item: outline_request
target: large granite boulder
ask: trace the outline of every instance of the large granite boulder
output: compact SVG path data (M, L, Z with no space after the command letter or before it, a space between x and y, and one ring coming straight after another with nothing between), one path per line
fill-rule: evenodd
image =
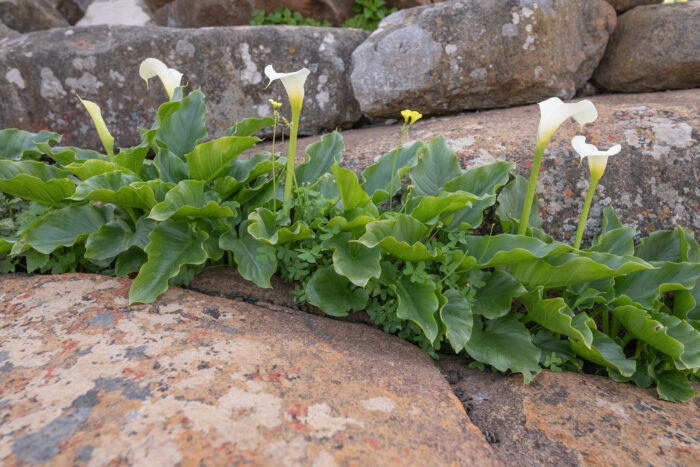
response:
M87 28L68 28L30 34L0 43L0 69L6 81L0 88L0 128L13 127L29 130L48 129L66 134L63 141L71 145L100 147L100 143L90 119L75 95L95 101L101 108L106 122L121 147L133 144L139 139L138 127L151 126L157 107L168 98L159 82L152 81L149 90L138 74L139 63L146 57L156 57L184 73L184 80L191 90L201 88L207 97L209 130L211 134L219 136L236 121L244 118L271 115L270 98L283 102L282 115L290 115L284 87L278 81L265 90L268 81L263 72L265 66L270 63L280 72L309 68L312 73L307 81L300 133L307 134L350 125L361 117L359 106L353 96L348 77L351 51L368 36L364 30L276 26L187 29L96 26Z
M339 322L276 306L261 307L172 288L153 305L127 306L130 281L95 275L74 274L59 276L0 276L0 463L4 465L123 465L399 465L500 465L479 430L469 420L463 408L431 360L415 346L364 325Z
M621 13L638 6L653 4L659 4L663 2L663 0L605 0L609 3L614 7L617 13Z
M495 443L491 445L498 459L508 466L554 465L563 466L605 465L612 466L684 466L697 465L700 458L700 395L686 403L675 403L659 400L654 388L642 389L630 384L617 383L601 376L544 371L529 385L523 384L522 378L469 369L463 358L441 357L439 364L448 376L456 395L462 400L472 421Z
M10 28L4 24L5 23L0 22L0 40L7 38L13 38L18 36L19 34L18 32Z
M700 0L685 3L647 6L635 8L620 16L618 26L613 35L603 58L593 77L594 82L597 86L610 91L629 92L639 92L700 87Z
M700 241L700 107L700 89L659 93L603 95L591 97L600 115L595 123L585 126L583 131L593 143L604 149L616 143L622 144L621 154L609 159L606 171L597 188L584 237L584 246L591 235L599 233L602 207L613 206L623 222L636 227L639 235L646 235L654 230L671 228L675 223L694 230ZM540 115L537 105L463 114L455 116L421 120L413 126L403 143L407 145L416 140L426 141L443 134L449 146L457 152L464 167L473 167L500 160L516 162L519 173L528 178L536 141L536 134ZM555 133L545 152L537 190L542 214L545 220L544 229L558 240L573 239L590 177L585 161L582 165L570 144L571 138L580 132L578 125L571 119ZM395 148L399 137L401 124L343 131L346 150L343 164L359 172L375 162L378 156ZM307 138L299 143L300 148L318 138Z
M553 95L568 99L585 85L601 58L616 21L614 9L603 0L534 0L526 2L515 0L484 1L480 0L459 0L400 11L385 18L374 33L352 53L352 85L363 112L371 116L397 116L403 108L416 108L427 114L440 114L468 109L503 107L534 102Z
M143 26L152 22L150 11L146 5L142 0L99 0L91 3L87 8L82 19L75 24L79 26L112 25Z
M50 0L0 0L0 22L17 31L22 32L27 32L47 29L64 27L69 25L68 21L63 17L55 7L56 5Z

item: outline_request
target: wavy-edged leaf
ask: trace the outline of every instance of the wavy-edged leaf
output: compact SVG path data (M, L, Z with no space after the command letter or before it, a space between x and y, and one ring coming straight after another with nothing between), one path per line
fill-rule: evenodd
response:
M443 257L439 251L431 252L420 240L427 232L427 228L419 221L407 215L399 214L396 219L375 221L366 225L366 233L356 241L370 248L379 247L396 257L408 261L426 261L439 259Z
M30 161L12 161L0 160L0 191L15 196L28 200L56 207L60 207L63 200L71 196L75 190L75 183L67 177L67 173L55 167L40 162Z
M602 232L603 234L616 229L622 228L623 226L621 222L611 206L607 206L603 208L602 215Z
M442 136L438 136L429 142L427 146L420 149L419 153L419 160L415 167L410 171L409 176L415 188L415 195L420 196L437 196L444 185L462 174L458 160L453 150L448 147L445 140Z
M455 212L463 210L465 206L469 206L474 202L480 201L480 197L471 193L463 192L455 192L435 197L431 196L426 196L413 198L407 211L411 216L428 225L434 225L439 221L444 220Z
M324 242L323 247L335 250L332 257L334 270L339 274L344 276L350 280L355 286L364 287L371 278L379 278L381 274L381 267L380 263L381 255L381 250L378 248L369 248L359 243L349 241L353 239L352 235L348 233L343 233Z
M234 202L225 202L220 204L218 196L215 192L204 192L205 182L192 180L183 180L166 194L164 201L153 206L148 217L158 221L163 221L170 218L181 219L189 217L209 218L235 217L238 204Z
M49 142L37 142L36 145L46 156L63 166L82 160L92 160L92 159L108 161L108 157L105 155L93 150L66 146L59 146L51 147Z
M476 290L474 298L474 303L472 307L473 312L490 319L494 319L504 316L511 310L513 298L517 297L526 292L526 289L509 274L505 271L501 270L497 270L492 273L487 273L484 286Z
M85 257L92 260L109 260L128 250L133 246L144 249L148 243L148 235L156 225L156 221L143 217L138 220L134 229L122 219L117 218L108 223L102 225L98 231L89 235L86 242L86 246Z
M164 201L166 194L177 185L175 183L163 181L158 179L150 180L144 182L140 181L132 183L131 186L138 190L142 189L142 187L148 187L153 193L155 199L157 203Z
M636 233L635 229L631 227L623 227L618 229L610 230L600 235L593 240L593 245L585 251L594 251L613 254L618 256L631 255L635 255L634 241L633 239Z
M569 345L574 352L581 357L589 361L605 367L610 367L614 368L621 374L626 377L632 377L636 370L636 364L635 360L626 358L622 347L616 343L613 339L596 329L591 329L593 339L591 347L587 347L582 341L569 340Z
M431 280L427 279L422 283L414 283L406 276L402 276L389 287L395 290L398 302L397 315L400 318L410 320L416 323L421 329L426 337L430 342L434 342L438 334L438 326L435 318L435 314L438 310L438 299L435 293L435 285Z
M115 274L119 277L128 277L129 274L137 273L146 262L148 258L145 252L141 248L133 247L128 250L118 255L115 264Z
M265 208L259 208L249 215L250 224L247 228L248 232L256 239L264 242L270 245L275 245L288 243L310 238L312 234L308 226L299 222L290 227L283 226L279 226L277 220L277 215L273 212Z
M159 142L157 145L156 154L153 163L157 170L159 175L159 179L168 182L177 183L183 180L189 179L189 170L183 158L179 157L169 150L164 144Z
M386 153L379 158L378 162L366 168L361 174L363 180L362 187L365 192L372 197L373 203L379 203L398 193L401 187L401 180L410 169L416 166L418 162L418 151L426 146L423 142L415 142L409 146ZM393 169L393 186L391 188L392 174Z
M207 255L203 245L208 236L205 232L198 231L186 221L167 220L158 224L151 232L149 236L150 241L144 250L149 259L143 265L131 286L129 294L129 303L151 303L168 288L168 281L179 274L181 268L186 265L198 265L204 263L207 259Z
M571 247L562 243L546 243L535 238L510 234L502 234L491 236L473 236L467 237L467 249L468 255L463 258L461 267L465 269L480 269L497 266L515 264L524 261L546 258L546 257L571 251Z
M664 313L658 313L654 315L654 319L660 322L667 330L667 334L672 338L682 343L684 347L681 355L676 360L676 368L683 369L689 368L695 370L700 369L700 332L684 320L682 320L674 316Z
M151 147L151 142L145 137L141 144L128 148L121 148L118 154L114 156L114 161L118 166L127 170L135 174L139 174L141 170L144 161Z
M682 263L680 264L667 262L658 264L656 269L637 271L616 279L615 284L616 297L625 297L645 308L652 308L655 302L661 294L670 291L692 289L700 277L700 263ZM624 299L617 298L615 303L626 304Z
M686 376L680 371L668 371L656 372L654 376L657 386L657 391L661 399L674 402L685 402L690 400L695 396L696 392L694 388L690 385Z
M259 207L264 205L273 199L275 195L275 185L272 179L265 180L261 178L257 182L253 187L244 187L235 195L235 199L243 206L243 212L248 214ZM279 187L279 181L277 181L277 187Z
M498 197L498 205L496 212L504 232L516 232L518 227L527 189L528 181L520 175L516 175L501 191ZM536 228L542 226L543 220L539 211L539 200L535 195L533 202L528 226Z
M259 139L252 137L246 137L230 136L220 138L204 143L197 145L192 152L188 153L185 157L189 173L192 179L208 182L214 178L232 161L238 157L239 154L253 146Z
M635 255L648 261L665 261L677 263L680 261L680 240L678 230L659 230L651 233L648 237L643 238L636 249Z
M300 187L314 184L323 174L330 172L332 165L340 163L343 159L342 153L345 149L343 138L337 130L322 136L320 140L307 146L305 153L305 163L298 165L295 169L295 173L297 182Z
M587 325L588 316L584 313L580 313L576 315L572 312L561 297L549 299L543 299L543 287L523 295L518 300L528 309L527 319L534 321L550 331L568 336L572 340L581 341L588 349L592 345L593 337L591 330Z
M273 162L271 153L266 152L255 154L252 158L244 160L236 159L230 163L226 170L222 172L222 176L230 176L240 183L247 183L252 181L261 175L271 172L273 168L277 169L285 167L282 161L287 160L284 158L278 158Z
M63 166L63 169L75 175L82 180L86 180L89 178L109 172L112 172L121 169L128 174L129 172L120 167L116 164L111 162L98 159L91 159L87 160L76 161L67 165Z
M164 143L170 152L181 157L191 152L198 143L207 136L205 117L207 110L203 102L204 94L197 89L179 101L172 101L162 105L158 111L158 127L156 139ZM180 180L167 180L171 182Z
M241 276L262 288L271 288L270 278L275 272L277 268L277 260L275 254L275 248L252 237L248 232L248 227L249 221L245 221L239 226L240 236L237 238L234 231L225 232L219 239L219 245L222 249L234 252L234 258Z
M341 168L335 163L330 169L336 181L342 200L344 210L362 209L372 216L378 216L378 210L376 206L371 200L368 194L362 188L359 183L357 176L352 170Z
M469 303L461 293L455 290L450 289L442 293L447 302L440 308L440 316L442 321L446 327L446 334L454 351L458 353L463 349L471 337L473 325L473 317L472 310Z
M156 200L153 192L148 185L139 185L139 187L129 186L133 183L141 181L136 177L117 171L100 174L90 178L78 185L74 194L71 199L78 200L86 200L99 201L114 204L121 207L140 208L138 209L149 210L156 205Z
M28 228L22 236L21 241L38 251L45 254L51 253L58 247L74 245L82 237L98 231L102 225L111 221L113 215L112 210L105 206L96 206L88 204L70 206L52 211Z
M226 130L226 136L234 136L245 137L252 136L265 128L273 125L276 121L271 117L264 117L262 118L246 118L236 123L231 127Z
M42 155L43 151L38 147L36 143L58 143L62 137L59 134L47 131L41 131L38 133L33 133L17 129L4 129L0 131L0 159L11 160L21 160L36 159Z
M658 321L651 318L644 309L631 305L622 305L614 308L610 311L620 322L629 333L637 339L642 341L675 359L679 359L683 353L684 349L683 343L675 339L668 334L668 329ZM699 334L691 337L700 338ZM696 333L691 326L691 332Z
M541 352L539 348L532 343L530 332L518 319L516 315L512 314L493 320L488 320L484 329L480 318L475 320L471 338L466 344L465 348L468 354L477 361L489 364L500 371L509 370L523 374L525 383L529 383L541 370L539 364Z
M358 229L363 231L366 225L376 220L374 217L370 217L363 209L356 209L355 210L345 211L343 216L334 216L328 223L328 227L331 228L338 226L341 231L352 231Z
M347 278L336 273L332 267L325 267L319 269L313 274L306 287L306 292L309 303L319 308L327 314L334 316L346 316L350 310L358 311L364 308L368 300L368 296L365 290L361 288L356 288Z

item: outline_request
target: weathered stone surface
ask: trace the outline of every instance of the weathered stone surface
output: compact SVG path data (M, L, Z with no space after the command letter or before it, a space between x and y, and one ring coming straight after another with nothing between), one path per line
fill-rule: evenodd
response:
M618 26L613 35L603 58L593 77L596 85L609 91L636 92L700 87L700 16L700 1L693 1L686 3L646 6L635 8L620 16Z
M700 100L700 89L660 93L591 96L599 114L597 121L583 128L590 142L604 148L619 142L622 146L621 154L611 158L594 198L584 239L599 232L601 209L612 204L623 222L636 227L639 234L645 235L657 229L670 228L676 223L695 230L700 241L700 109L697 104ZM507 160L517 163L519 174L528 177L535 146L537 128L540 114L536 105L508 109L469 113L420 121L414 125L403 143L407 145L416 140L428 140L442 134L460 157L464 167L473 167L498 160ZM582 164L570 145L571 138L579 133L578 125L571 119L555 133L545 153L537 190L546 231L559 240L573 239L588 184L589 175L586 163ZM343 131L346 148L343 165L354 169L358 174L380 155L395 148L399 137L400 125ZM299 141L302 148L319 138L309 138Z
M554 95L568 99L585 85L601 58L616 21L614 9L603 0L537 0L522 2L515 0L485 1L477 0L459 0L400 11L385 18L378 28L352 55L352 85L363 112L371 116L393 116L405 108L418 108L425 114L442 114L459 110L501 107L534 102Z
M368 34L363 30L277 26L187 29L96 26L88 28L69 28L25 35L0 44L0 70L11 70L13 79L0 85L0 128L15 127L30 130L49 129L66 134L63 141L70 145L101 147L90 118L74 95L95 101L101 108L106 122L119 145L128 146L139 140L138 127L150 127L158 106L168 98L159 82L153 80L149 90L138 74L139 63L148 56L156 57L184 73L184 80L192 90L200 88L207 96L209 133L219 136L236 121L243 118L271 115L270 98L283 102L282 115L290 114L283 85L277 81L265 90L268 81L262 72L268 63L281 72L308 67L312 72L306 83L306 94L300 129L300 134L313 134L323 129L347 126L361 117L359 106L352 94L348 76L351 52Z
M0 40L7 38L12 38L16 37L20 34L19 33L13 29L10 28L4 24L5 23L0 22Z
M621 13L638 6L653 4L659 4L663 2L663 0L605 0L609 3L614 7L617 13Z
M597 465L616 466L648 465L659 466L699 465L700 461L700 395L686 403L673 403L659 400L654 389L642 389L630 384L617 383L601 376L543 371L530 385L523 384L521 376L504 377L499 374L470 369L462 357L444 357L439 360L440 367L448 374L457 395L463 401L471 419L492 441L497 438L498 442L491 444L499 460L510 466L552 465L563 466Z
M143 26L153 22L150 13L146 5L140 0L100 0L90 4L87 9L83 18L75 24L78 26L115 25L136 26Z
M69 25L68 21L56 10L50 0L0 0L0 21L14 30L21 32L27 32L47 29L64 27Z
M280 312L172 288L153 305L126 306L129 281L101 276L75 274L37 277L0 276L0 417L0 463L8 465L49 462L53 465L233 465L246 462L264 465L501 465L429 358L414 346L360 324L342 323L289 310Z

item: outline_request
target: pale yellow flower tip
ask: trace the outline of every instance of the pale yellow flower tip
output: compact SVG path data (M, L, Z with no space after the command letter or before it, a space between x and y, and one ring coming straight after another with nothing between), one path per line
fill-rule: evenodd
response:
M114 155L114 139L107 128L98 105L91 101L85 100L77 96L80 101L88 112L94 123L100 139L107 152L110 156Z
M538 129L538 143L546 143L559 126L569 118L573 118L578 122L581 127L596 120L598 115L594 105L590 100L584 100L574 103L563 103L560 98L553 97L538 104L540 108L541 116Z
M416 111L415 111L407 109L402 111L401 110L401 114L404 118L406 123L412 125L421 118L422 118L422 114Z
M621 145L617 144L611 147L606 151L601 151L594 145L586 143L586 137L582 135L578 135L572 138L571 144L574 149L579 155L581 159L588 158L589 168L591 174L591 178L598 181L602 176L606 167L608 157L618 154L621 150Z
M159 77L170 99L172 100L176 88L180 86L183 74L173 68L169 68L160 60L153 58L147 58L141 62L139 70L140 76L146 81L147 85L150 78L157 76Z
M277 109L277 108L281 107L282 104L272 99L269 99L269 103L272 105L273 109Z
M288 95L292 109L300 110L301 108L304 96L304 85L306 80L310 73L310 71L306 68L290 73L277 73L271 65L267 65L264 70L265 74L270 80L268 86L275 80L280 79L282 82Z

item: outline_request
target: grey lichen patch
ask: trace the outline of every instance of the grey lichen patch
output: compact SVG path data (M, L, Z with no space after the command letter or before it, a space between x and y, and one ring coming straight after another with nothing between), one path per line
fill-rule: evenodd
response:
M252 58L250 52L250 48L249 44L244 42L240 44L239 48L241 59L243 60L244 68L241 72L241 77L244 83L250 85L258 84L262 82L262 76Z
M41 80L40 95L45 99L54 99L61 98L67 94L60 81L55 76L52 70L47 67L43 67L40 72Z
M176 44L176 52L187 57L193 57L195 53L195 48L193 44L188 41L184 39L180 39Z
M78 79L70 77L65 80L66 85L75 90L81 91L82 93L96 94L99 92L99 88L103 86L103 83L98 80L96 76L88 72L84 72Z
M16 68L12 68L5 73L5 79L10 83L16 85L20 89L24 89L26 85L20 71Z

